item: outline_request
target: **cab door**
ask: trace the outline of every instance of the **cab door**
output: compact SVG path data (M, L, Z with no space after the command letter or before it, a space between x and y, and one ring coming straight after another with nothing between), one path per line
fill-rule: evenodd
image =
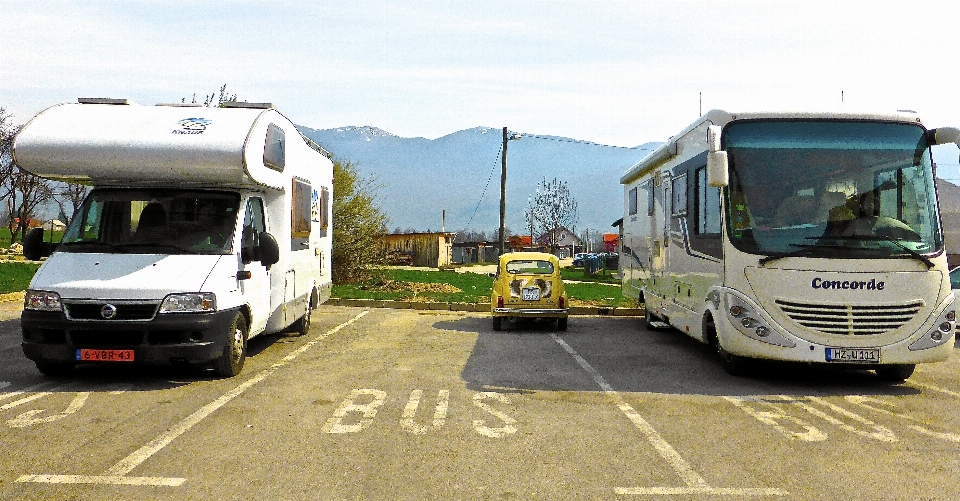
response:
M249 278L240 281L241 292L251 311L250 328L250 336L255 335L265 330L272 309L271 304L270 270L258 260L259 237L261 232L266 231L266 225L263 200L258 197L251 197L247 201L245 206L243 224L241 232L240 272L238 276L242 276L245 272L249 272Z

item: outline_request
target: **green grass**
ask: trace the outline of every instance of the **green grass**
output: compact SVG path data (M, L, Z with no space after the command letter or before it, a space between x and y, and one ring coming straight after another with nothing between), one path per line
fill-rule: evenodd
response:
M363 284L333 285L333 297L344 299L411 300L443 302L478 303L488 303L493 279L486 275L471 273L460 273L445 271L432 271L388 269L385 274L389 280L409 284L450 284L462 290L462 292L415 292L411 290L401 291L385 291L380 289L377 284ZM596 283L566 283L566 291L573 301L570 305L585 305L615 307L632 307L630 300L623 297L619 286Z
M28 287L30 281L39 267L38 263L28 263L16 261L2 261L0 264L0 294L23 291Z
M6 227L2 227L0 230L0 247L5 248L9 248L11 236L10 230ZM54 231L52 237L52 242L59 242L62 238L64 232L60 231ZM44 233L44 241L51 241L51 236L50 232L46 231Z

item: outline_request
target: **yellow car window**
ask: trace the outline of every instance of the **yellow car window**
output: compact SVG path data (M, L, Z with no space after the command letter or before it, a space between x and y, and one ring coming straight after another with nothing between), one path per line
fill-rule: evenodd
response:
M555 269L553 264L551 262L542 260L516 260L510 261L506 264L506 271L511 274L553 274Z

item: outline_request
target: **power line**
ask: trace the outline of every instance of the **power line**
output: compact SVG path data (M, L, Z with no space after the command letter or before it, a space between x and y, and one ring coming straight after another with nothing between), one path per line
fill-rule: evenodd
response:
M503 151L503 146L501 144L487 180L482 191L476 207L473 213L469 219L467 224L463 227L463 231L469 229L473 219L478 211L483 199L485 195L486 190L499 163L500 158Z
M626 149L642 151L651 151L655 148L626 147L602 144L590 141L570 139L536 135L537 134L519 133L515 133L525 138L527 137L553 141L588 145L611 148Z

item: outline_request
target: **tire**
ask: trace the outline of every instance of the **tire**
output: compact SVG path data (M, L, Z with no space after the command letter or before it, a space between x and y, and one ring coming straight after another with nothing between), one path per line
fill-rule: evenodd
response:
M567 329L568 324L568 320L567 316L562 318L558 318L557 323L557 327L559 331L566 331Z
M879 366L875 370L876 374L881 380L891 382L903 382L907 379L914 373L916 366L915 364L895 364Z
M245 316L238 311L235 317L228 332L225 333L226 341L223 352L220 357L213 362L213 368L215 373L222 377L233 377L237 375L241 372L244 365L246 354L248 332Z
M306 311L293 325L293 332L300 336L306 335L310 329L312 312L311 307L310 309L309 305Z
M494 331L500 331L502 328L502 318L500 317L493 317L492 322L492 326Z
M724 370L730 375L739 377L747 375L750 363L750 358L732 354L723 349L719 341L716 344L717 352Z
M75 367L75 363L71 362L63 362L44 360L35 361L35 365L40 372L46 376L55 377L70 375Z

